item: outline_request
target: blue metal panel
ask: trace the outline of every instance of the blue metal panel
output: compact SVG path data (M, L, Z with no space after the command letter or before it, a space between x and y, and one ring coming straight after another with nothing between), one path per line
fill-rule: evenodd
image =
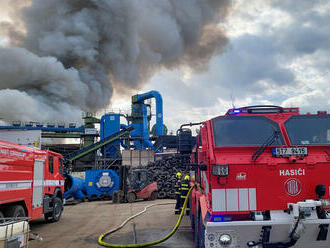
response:
M100 136L101 140L106 138L120 131L120 114L112 113L108 114L106 114L101 117L100 128ZM120 146L120 140L113 142L110 144L101 149L101 151L104 157L109 158L116 158L119 156Z
M134 124L130 125L134 127L134 129L130 134L132 138L140 138L133 141L134 143L135 149L140 150L144 149L143 144L142 137L143 139L143 123L132 123Z
M111 196L113 192L114 191L119 189L119 177L117 173L115 171L111 170L88 170L86 171L85 182L87 195L90 199L94 199L99 197L102 195L106 194Z

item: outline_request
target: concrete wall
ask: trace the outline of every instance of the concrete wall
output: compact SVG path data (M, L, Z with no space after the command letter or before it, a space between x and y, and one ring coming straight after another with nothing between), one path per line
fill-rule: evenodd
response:
M154 151L150 150L124 150L122 153L122 163L123 165L140 166L145 166L150 162L154 162Z

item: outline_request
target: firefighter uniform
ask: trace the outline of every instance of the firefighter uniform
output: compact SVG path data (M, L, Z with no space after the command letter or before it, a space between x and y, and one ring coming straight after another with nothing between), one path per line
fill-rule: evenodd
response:
M189 187L190 179L189 175L186 175L184 178L184 180L182 180L180 189L181 197L181 210L186 199L189 191ZM190 213L190 202L188 201L186 209L186 214L189 215Z
M176 180L175 189L176 199L175 214L180 214L181 206L181 191L180 193L181 183L182 174L181 172L177 172L176 176Z

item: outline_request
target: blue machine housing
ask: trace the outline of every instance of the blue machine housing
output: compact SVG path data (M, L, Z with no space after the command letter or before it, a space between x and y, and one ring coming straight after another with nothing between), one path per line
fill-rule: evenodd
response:
M110 114L106 114L101 117L100 128L100 136L101 140L102 140L120 131L120 114L112 113L108 113ZM121 142L120 140L116 141L115 141L108 145L100 149L102 154L105 158L109 158L116 159L121 157L120 149Z
M66 199L73 198L76 200L80 200L80 201L84 200L84 199L86 195L85 181L83 179L76 177L71 176L73 175L66 175L65 185L65 189L64 198Z
M112 195L113 191L118 190L119 188L119 178L118 174L114 171L105 169L106 170L87 170L85 176L85 185L87 196L90 199L96 199L103 195L113 196Z

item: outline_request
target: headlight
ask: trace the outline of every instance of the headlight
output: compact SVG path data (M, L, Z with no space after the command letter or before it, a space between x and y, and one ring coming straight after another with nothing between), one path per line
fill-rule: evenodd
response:
M216 176L225 177L229 175L229 165L227 164L221 164L219 165L213 165L212 170L212 174Z
M219 242L221 246L228 246L232 243L232 239L230 235L228 234L222 234L219 239Z

